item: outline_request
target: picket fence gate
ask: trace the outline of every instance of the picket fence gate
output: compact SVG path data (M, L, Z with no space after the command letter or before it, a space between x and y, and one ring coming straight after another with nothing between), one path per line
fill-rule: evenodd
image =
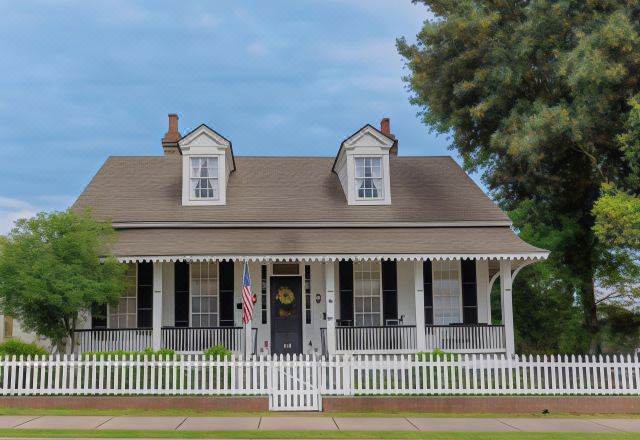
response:
M78 356L8 357L0 358L0 395L259 395L268 396L271 410L322 410L322 396L393 395L640 395L640 362L637 355L591 356L423 355L338 356L327 359L308 356L283 356L243 358L239 356L216 358L193 355L157 356Z

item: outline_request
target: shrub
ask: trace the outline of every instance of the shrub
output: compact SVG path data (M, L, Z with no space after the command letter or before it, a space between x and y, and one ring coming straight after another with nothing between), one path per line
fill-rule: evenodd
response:
M11 356L15 355L17 357L21 356L28 357L48 355L48 351L34 343L28 343L15 339L10 339L0 344L0 356Z
M429 361L430 360L437 360L435 359L444 360L457 360L458 355L454 353L448 353L443 351L439 349L435 349L431 352L421 352L417 355L419 361L425 360Z
M145 356L150 360L158 360L161 358L164 360L173 360L175 357L175 351L168 349L162 349L154 352L151 348L147 348L142 351L127 351L121 350L98 352L82 352L82 359L93 359L94 355L98 359L102 356L105 358L109 356L113 359L114 356L118 356L119 359L143 358Z
M230 360L232 357L232 353L225 346L221 345L217 345L204 351L204 356L212 358L217 360L217 358Z

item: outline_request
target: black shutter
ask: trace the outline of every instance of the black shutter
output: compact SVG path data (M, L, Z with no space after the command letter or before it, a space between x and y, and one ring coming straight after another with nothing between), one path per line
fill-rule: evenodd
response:
M220 285L219 298L220 314L219 325L222 327L232 327L234 324L234 262L230 261L223 261L219 263L219 287Z
M353 263L350 259L349 261L339 261L339 281L340 303L340 320L349 320L352 324L354 319L353 306Z
M394 320L398 319L397 285L397 268L396 261L390 260L382 261L381 265L383 305L383 324L386 324L387 320L391 319Z
M476 261L474 260L461 260L462 299L463 305L463 324L478 324L477 301Z
M262 320L262 324L267 324L267 317L268 313L267 308L268 299L267 294L267 265L261 265L261 302Z
M138 286L137 311L137 321L138 328L152 328L152 322L153 290L153 263L149 262L144 262L142 263L138 263L138 273L137 280Z
M424 300L425 325L433 325L434 320L433 313L433 292L432 269L432 262L429 260L425 260L423 263L423 278Z
M175 290L174 297L175 327L189 327L189 263L185 262L177 262L174 264L175 272L175 279L174 284Z

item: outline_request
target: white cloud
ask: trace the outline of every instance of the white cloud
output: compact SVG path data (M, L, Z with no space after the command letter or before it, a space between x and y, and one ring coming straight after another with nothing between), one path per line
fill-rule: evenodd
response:
M222 21L220 18L212 14L206 12L197 16L192 23L192 27L196 29L211 30L218 28Z
M0 197L0 234L6 234L12 229L16 220L23 218L31 217L39 211L35 207L26 202L20 200L4 197Z
M70 197L61 195L47 195L37 197L39 203L37 205L23 200L7 197L0 196L0 235L8 233L13 227L15 221L19 219L32 217L39 212L57 209L65 209L69 204Z

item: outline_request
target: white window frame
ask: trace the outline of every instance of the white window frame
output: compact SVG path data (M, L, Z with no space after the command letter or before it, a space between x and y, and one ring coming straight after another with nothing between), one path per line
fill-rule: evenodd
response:
M373 298L373 295L366 296L356 295L356 264L368 264L377 266L379 276L378 281L379 287L378 285L379 312L378 310L379 318L379 322L377 326L384 326L383 319L384 314L383 307L382 282L382 276L381 261L354 261L352 273L353 281L353 290L352 294L353 298L353 327L361 327L376 326L373 324L367 324L362 326L358 326L356 316L359 315L372 315L376 313L372 311L368 312L357 312L356 305L356 297L367 298Z
M137 328L138 302L138 263L129 263L129 267L133 267L134 274L133 276L129 275L124 275L134 279L134 294L135 304L133 313L126 313L112 312L112 306L109 304L107 307L107 329L135 328ZM120 327L119 322L117 327L112 327L111 322L111 317L116 316L120 317L122 315L133 315L134 319L134 325L130 326ZM124 296L122 294L118 300L118 304L115 308L120 309L120 302L122 299L131 298L131 296Z
M189 328L202 328L202 326L196 327L193 326L193 298L194 298L192 285L193 275L193 264L210 264L216 266L216 278L217 292L216 296L217 308L217 312L215 312L217 322L215 326L205 326L208 327L220 327L220 279L219 262L190 262L189 265ZM212 312L202 313L204 312L198 312L199 315L212 314ZM214 295L208 295L204 297L209 297ZM198 295L198 297L202 297L202 295Z
M377 201L385 199L385 170L383 157L380 155L359 155L354 157L354 180L356 201ZM358 162L368 160L377 160L379 164L378 169L379 167L380 177L374 177L358 176ZM359 194L359 183L368 179L373 180L375 185L375 181L379 181L379 186L377 187L378 195L375 197L361 197Z
M189 166L189 199L192 201L218 201L220 198L220 160L219 156L212 156L191 156L188 158ZM208 160L215 161L215 167L206 167L208 168L215 169L215 176L194 176L193 174L194 168L193 163L196 159L197 161ZM212 181L212 185L213 197L206 197L196 196L195 192L196 190L194 184L203 179ZM202 170L202 165L198 166L198 171Z
M432 260L432 284L433 306L433 325L449 325L452 323L445 323L437 322L436 292L436 282L435 273L437 264L441 264L445 262L449 263L454 262L457 266L457 282L458 290L457 288L458 308L458 320L454 323L462 323L463 321L462 287L461 272L461 265L460 260Z

